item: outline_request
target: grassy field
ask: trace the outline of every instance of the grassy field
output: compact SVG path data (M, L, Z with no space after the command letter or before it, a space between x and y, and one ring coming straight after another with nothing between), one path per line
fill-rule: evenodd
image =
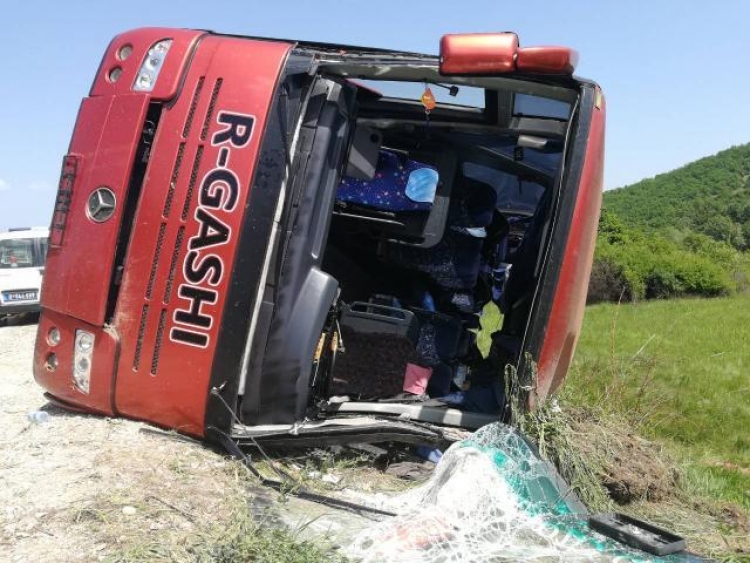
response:
M658 438L671 448L687 469L687 486L715 498L737 502L750 508L750 295L727 298L641 302L636 304L590 306L587 311L575 361L563 393L564 400L575 405L597 405L626 416L637 423L639 431L649 437Z

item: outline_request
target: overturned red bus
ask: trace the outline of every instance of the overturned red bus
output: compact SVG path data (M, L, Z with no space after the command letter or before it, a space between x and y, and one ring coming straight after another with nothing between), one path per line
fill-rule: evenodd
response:
M233 437L271 444L396 441L431 443L446 439L452 427L475 428L493 420L510 418L510 408L531 408L561 386L580 331L601 200L605 106L597 84L573 76L576 52L563 47L521 47L513 33L443 36L440 57L368 48L224 35L201 31L149 28L124 33L112 40L81 109L63 167L52 224L34 366L35 378L54 402L70 409L143 420L201 438ZM501 325L481 328L482 311L493 303L503 312ZM490 351L478 349L477 330L491 332ZM507 391L522 395L522 401L508 401Z

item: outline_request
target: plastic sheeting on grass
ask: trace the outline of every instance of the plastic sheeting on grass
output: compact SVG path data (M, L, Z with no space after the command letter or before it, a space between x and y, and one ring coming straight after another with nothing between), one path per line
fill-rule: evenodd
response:
M424 485L389 500L386 507L399 515L362 531L344 552L354 560L366 562L516 562L655 562L673 563L703 560L683 553L665 557L652 556L609 539L591 530L586 523L586 512L576 496L565 484L551 465L541 459L532 447L512 428L496 423L484 427L468 439L452 445L438 464L432 477Z

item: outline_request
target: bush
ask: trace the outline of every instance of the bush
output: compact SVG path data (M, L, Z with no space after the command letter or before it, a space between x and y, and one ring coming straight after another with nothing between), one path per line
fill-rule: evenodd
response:
M631 301L689 296L714 297L731 293L738 285L737 271L743 263L741 254L726 244L715 241L704 235L671 233L672 240L655 233L647 235L639 231L626 227L610 212L603 214L589 289L589 303L624 300ZM674 242L678 237L681 243Z
M728 244L714 240L704 234L688 232L684 237L681 246L699 256L703 257L720 266L728 273L733 285L733 289L739 292L745 292L750 290L750 252L740 252Z
M722 267L705 258L680 249L662 241L634 243L626 247L603 244L598 250L592 273L590 289L590 302L649 299L691 296L712 297L730 294L734 285L730 276Z
M600 242L596 249L594 267L592 271L596 270L598 281L613 284L607 291L600 290L593 298L600 296L604 298L600 301L615 301L623 300L636 301L645 297L645 276L649 269L648 258L645 254L640 243L633 241L626 245L613 245Z
M604 302L633 301L632 289L620 266L612 259L596 257L593 263L587 298L587 303L591 304Z
M645 299L687 296L714 297L729 294L732 284L726 272L719 266L704 258L691 255L683 251L678 251L670 255L654 257L654 265L645 278Z

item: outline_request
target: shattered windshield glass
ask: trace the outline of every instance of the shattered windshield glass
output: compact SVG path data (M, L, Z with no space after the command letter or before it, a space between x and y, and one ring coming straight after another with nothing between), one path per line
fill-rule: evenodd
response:
M418 561L432 563L455 561L470 562L513 562L518 561L569 562L652 562L677 563L703 560L684 553L659 558L628 547L595 532L588 527L586 510L548 462L543 461L522 437L510 427L495 422L481 429L469 439L454 444L445 454L427 483L402 495L387 499L382 507L399 515L361 531L345 552L353 559L366 562L387 561L391 563Z

